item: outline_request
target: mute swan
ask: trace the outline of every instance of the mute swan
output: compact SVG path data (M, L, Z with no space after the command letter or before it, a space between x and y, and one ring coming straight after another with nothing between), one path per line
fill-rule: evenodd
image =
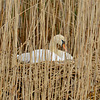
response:
M73 58L70 54L64 51L58 50L57 46L57 42L61 47L62 45L65 50L65 41L64 36L60 35L57 35L53 37L50 42L49 48L50 50L45 49L47 50L43 49L38 49L34 51L32 51L32 55L31 58L32 56L31 60L32 58L32 63L36 63L41 62L46 60L47 61L64 61L66 59L71 59L72 61ZM24 53L20 55L17 55L17 59L21 61L21 62L25 62L26 63L30 62L30 53Z

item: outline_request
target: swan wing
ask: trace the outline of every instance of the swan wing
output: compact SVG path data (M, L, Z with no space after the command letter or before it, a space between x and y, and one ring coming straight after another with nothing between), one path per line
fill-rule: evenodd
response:
M71 59L72 61L73 57L70 55L72 54L66 53L66 59Z
M32 51L32 56L30 56L30 53L24 53L20 55L17 55L17 59L21 61L21 62L25 62L26 63L30 62L30 60L32 60L32 63L38 63L44 61L64 61L65 59L65 55L66 57L66 59L73 59L73 58L70 54L66 53L66 56L64 52L62 53L63 57L62 58L58 56L58 55L53 52L49 51L51 50L39 49L41 50L37 49L39 50ZM30 59L30 58L31 58L32 59Z
M28 63L30 60L30 53L24 53L20 55L17 55L17 59L21 62L23 62Z

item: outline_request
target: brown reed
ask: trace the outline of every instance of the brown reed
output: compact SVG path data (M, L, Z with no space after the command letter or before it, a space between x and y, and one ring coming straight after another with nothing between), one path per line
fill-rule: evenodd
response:
M0 3L0 100L58 100L100 100L100 12L100 0L14 0L1 0ZM20 63L17 59L16 55L25 52L30 52L30 54L33 50L40 49L48 49L48 47L51 37L57 34L61 34L65 36L68 49L68 52L74 57L73 61L67 60L68 61L59 62L55 61L55 62L51 61L49 62L47 61L34 64L30 62L26 64L27 63Z

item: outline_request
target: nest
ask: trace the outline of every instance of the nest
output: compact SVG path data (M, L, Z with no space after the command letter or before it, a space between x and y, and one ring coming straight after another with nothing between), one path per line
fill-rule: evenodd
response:
M72 98L76 98L80 99L81 98L81 94L82 92L85 97L83 98L87 98L94 99L96 95L96 97L99 98L100 90L100 83L99 85L100 79L94 79L94 69L92 70L90 75L89 78L91 79L86 78L86 68L77 68L74 62L69 60L65 62L52 62L54 61L46 62L46 61L44 62L33 64L30 63L26 64L21 63L16 65L15 67L9 69L8 79L6 80L3 76L2 81L2 86L3 90L0 91L1 95L2 93L1 97L4 97L4 95L7 95L7 98L18 98L20 100L24 100L24 99L28 100L29 98L39 100L37 99L44 100L49 100L47 99L54 100L52 99L61 100L67 100L65 99L71 100ZM5 82L7 82L7 86L5 88L4 83ZM95 89L97 89L97 92L95 92ZM86 87L88 86L89 84L89 86L87 89ZM6 77L7 77L6 73L5 76ZM93 80L95 81L93 82L92 82ZM88 79L88 82L86 82L87 81ZM100 78L99 76L98 78ZM88 85L86 84L88 83ZM87 90L87 94L86 92ZM79 98L78 96L79 94ZM83 86L85 87L82 87ZM91 87L92 86L94 87ZM12 96L13 94L13 97Z

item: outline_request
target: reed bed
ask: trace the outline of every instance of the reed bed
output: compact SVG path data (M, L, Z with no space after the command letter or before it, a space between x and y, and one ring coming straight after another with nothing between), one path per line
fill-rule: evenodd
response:
M100 1L98 0L14 0L1 0L0 3L0 100L100 100ZM40 49L47 49L51 38L57 34L62 34L65 38L68 51L74 58L73 60L66 60L62 62L60 61L46 61L34 64L30 61L29 63L21 62L17 60L17 54L21 54L25 52L30 52L31 54L33 50Z

